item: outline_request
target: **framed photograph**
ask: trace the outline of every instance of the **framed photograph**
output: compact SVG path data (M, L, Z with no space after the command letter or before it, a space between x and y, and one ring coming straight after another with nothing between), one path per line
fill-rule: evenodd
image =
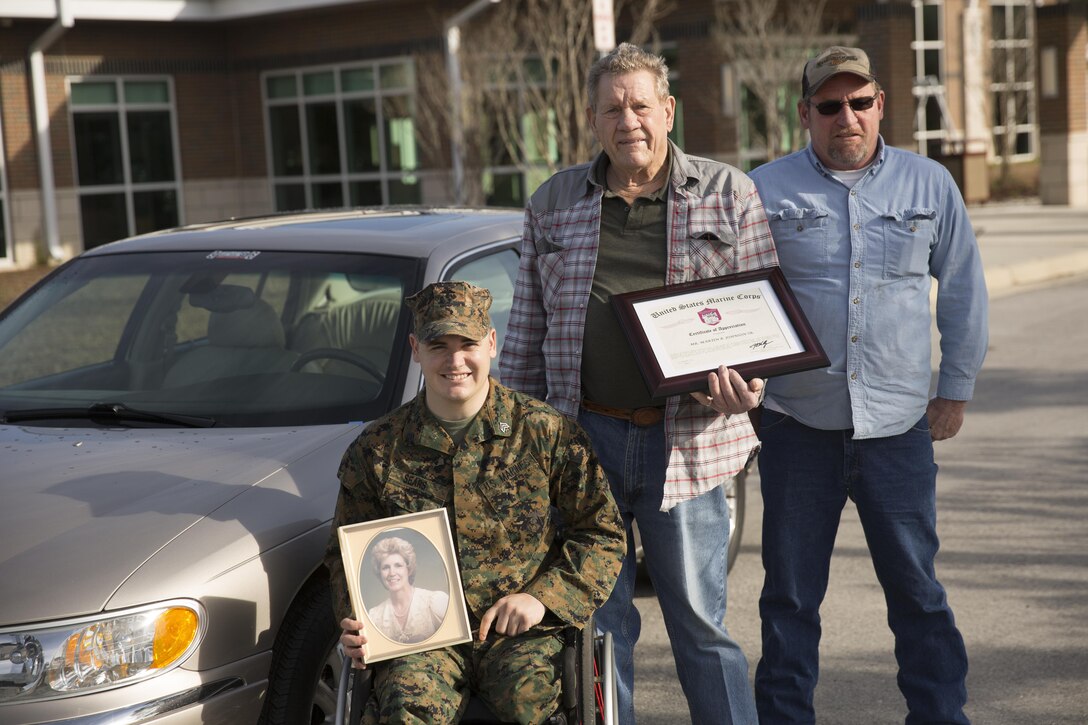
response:
M745 379L774 376L827 366L829 361L779 267L765 269L658 288L614 295L611 300L651 395L659 397L707 389L707 374L722 364L738 371Z
M364 652L364 660L373 662L470 641L472 636L446 509L442 508L343 526L337 530L351 602L356 618L364 623L368 640Z

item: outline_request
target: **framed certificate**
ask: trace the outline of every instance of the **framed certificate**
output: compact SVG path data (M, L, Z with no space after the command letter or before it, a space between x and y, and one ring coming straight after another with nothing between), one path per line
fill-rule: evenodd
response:
M373 662L470 641L471 631L446 510L442 508L339 527L338 534L351 603L356 618L364 623L367 642L364 648L364 661Z
M707 374L723 364L737 371L746 379L774 376L827 366L829 361L779 267L774 267L677 285L613 295L612 302L651 395L659 397L707 389Z

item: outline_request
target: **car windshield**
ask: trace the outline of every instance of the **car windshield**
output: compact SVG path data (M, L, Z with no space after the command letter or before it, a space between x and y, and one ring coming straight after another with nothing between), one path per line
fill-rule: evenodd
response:
M281 426L349 422L375 418L390 408L406 372L408 319L402 298L412 290L421 264L413 258L306 252L202 251L88 256L68 263L0 317L0 420L38 425L211 426Z

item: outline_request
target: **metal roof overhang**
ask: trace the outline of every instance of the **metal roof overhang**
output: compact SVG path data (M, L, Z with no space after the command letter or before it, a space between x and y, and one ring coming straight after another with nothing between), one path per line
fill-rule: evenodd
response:
M343 5L358 4L377 0L65 0L73 20L156 21L160 22L183 21L219 21ZM57 17L57 0L0 0L0 18L52 20Z

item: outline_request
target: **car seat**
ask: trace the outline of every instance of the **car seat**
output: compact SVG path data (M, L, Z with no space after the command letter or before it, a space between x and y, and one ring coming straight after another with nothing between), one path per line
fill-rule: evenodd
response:
M210 310L207 331L207 344L197 346L181 354L168 371L164 380L164 386L175 387L203 381L242 375L287 371L298 357L297 353L286 349L284 330L274 309L269 303L256 297L253 291L245 287L230 285L221 285L211 292L190 294L190 304Z

